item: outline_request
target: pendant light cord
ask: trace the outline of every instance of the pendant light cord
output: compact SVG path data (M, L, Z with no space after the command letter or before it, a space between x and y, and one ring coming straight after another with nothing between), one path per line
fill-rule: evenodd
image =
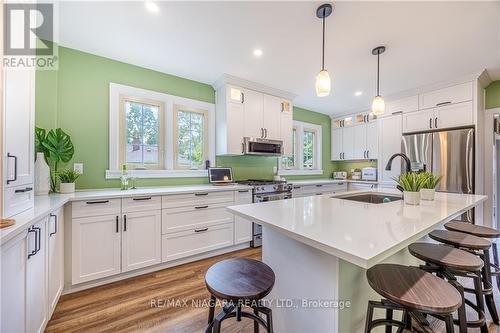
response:
M380 62L380 51L377 51L377 96L380 96L379 89L379 84Z
M322 46L322 70L324 70L324 64L325 46L325 24L326 8L324 8L323 11L323 19L322 17L323 29Z

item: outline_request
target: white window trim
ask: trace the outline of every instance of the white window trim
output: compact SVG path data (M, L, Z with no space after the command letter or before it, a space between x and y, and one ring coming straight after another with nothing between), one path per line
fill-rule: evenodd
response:
M143 89L114 83L110 83L109 100L109 165L105 175L106 179L114 179L119 178L121 174L119 162L119 145L120 95L134 96L147 99L155 100L164 103L164 144L165 150L164 154L165 170L137 170L129 171L129 174L138 178L171 178L194 177L207 177L207 170L182 170L174 169L173 152L174 139L173 134L174 114L173 109L175 104L208 111L208 158L213 166L215 163L215 106L214 104Z
M297 132L297 153L295 157L295 169L280 169L277 174L281 176L294 175L323 175L324 171L322 169L322 126L320 125L297 121L293 121L293 128L296 128ZM315 160L314 161L315 166L311 169L305 169L303 166L303 134L304 130L314 131L316 134L314 153ZM281 166L281 163L278 164Z

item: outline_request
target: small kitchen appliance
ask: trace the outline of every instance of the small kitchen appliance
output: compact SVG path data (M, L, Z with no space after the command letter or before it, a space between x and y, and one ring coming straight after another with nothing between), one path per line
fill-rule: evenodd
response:
M377 169L373 167L366 167L361 169L361 178L362 180L371 181L376 181L377 179Z
M347 179L347 172L345 171L337 171L333 172L333 178L337 180L343 180Z
M351 171L351 179L354 180L361 180L362 173L360 169L354 169L352 170Z
M243 153L246 155L252 155L275 156L281 156L283 153L283 140L276 140L261 138L257 138L245 137L243 144Z

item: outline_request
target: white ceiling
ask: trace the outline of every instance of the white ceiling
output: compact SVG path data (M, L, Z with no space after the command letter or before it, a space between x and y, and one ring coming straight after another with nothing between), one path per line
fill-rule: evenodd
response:
M314 88L315 76L320 69L321 53L321 20L315 17L315 11L320 2L157 2L160 8L156 15L147 11L143 2L64 2L60 3L59 41L62 45L202 82L212 84L224 73L236 76L297 94L295 105L330 114L368 107L375 92L376 57L371 55L371 48L384 44L388 49L381 57L381 93L386 96L417 87L474 73L487 68L493 79L500 79L500 2L336 2L334 12L327 20L326 67L333 79L331 95L323 98L316 97ZM264 53L260 59L252 55L253 48L261 48ZM364 91L361 97L354 96L355 91Z

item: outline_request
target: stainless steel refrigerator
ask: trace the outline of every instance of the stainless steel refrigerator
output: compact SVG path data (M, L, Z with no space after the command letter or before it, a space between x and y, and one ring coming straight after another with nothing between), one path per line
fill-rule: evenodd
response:
M436 190L444 192L473 194L475 186L474 179L474 129L468 128L466 129L460 129L436 132L411 134L403 135L402 142L402 152L408 156L411 162L411 167L413 171L420 171L424 170L433 172L434 174L443 176L441 182ZM466 221L473 222L473 210L462 215L461 220Z

